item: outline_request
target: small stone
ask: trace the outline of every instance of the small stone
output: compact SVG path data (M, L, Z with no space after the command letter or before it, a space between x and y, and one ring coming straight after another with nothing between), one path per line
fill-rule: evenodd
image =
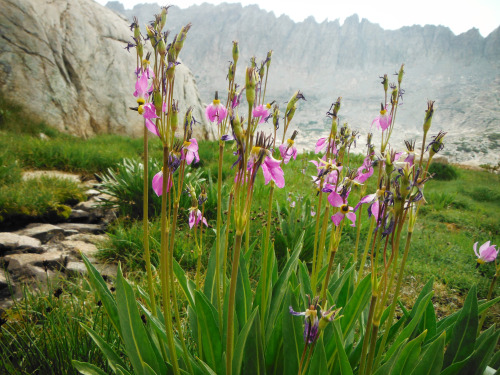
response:
M103 233L105 230L104 226L97 224L75 223L63 223L57 225L63 229L64 229L65 233L69 230L75 230L81 233L90 233L94 234ZM70 233L73 234L75 233Z
M101 264L97 263L93 265L101 275L104 278L109 277L116 278L117 272L117 265L115 264Z
M99 195L100 193L101 195L101 192L97 190L93 189L89 189L85 191L85 194L90 197Z
M100 210L103 208L99 202L92 200L88 200L90 201L81 202L74 207L75 210L81 210L89 212L91 211Z
M81 241L89 243L96 245L101 243L107 240L108 238L109 237L105 234L97 234L83 233L79 233L70 236L66 238L66 240L71 241Z
M35 238L8 232L2 232L0 235L0 254L6 252L14 250L25 250L29 251L36 252L42 251L41 245L41 241Z
M43 244L53 239L58 238L63 238L64 234L64 230L62 228L49 224L35 223L27 226L25 229L15 232L17 234L31 237L39 239Z
M86 220L90 219L91 213L85 210L75 209L73 209L69 217L69 220L72 221L77 221Z
M59 251L51 251L41 254L24 253L22 254L11 254L4 257L4 261L8 264L8 271L19 275L25 273L30 266L40 267L44 269L54 269L61 270L66 262L67 256Z
M82 253L87 257L91 257L95 255L98 251L97 247L93 244L81 241L75 241L65 240L67 241L62 241L62 244L67 248L75 255L80 256L81 252Z
M6 271L0 268L0 298L6 297L10 295L9 286L9 282L7 276ZM12 285L12 281L10 281L11 286Z
M94 197L95 200L99 202L103 201L107 201L116 202L117 200L117 198L111 195L104 193L100 193L98 196Z
M92 189L96 187L97 186L99 186L99 182L96 180L95 179L91 179L91 180L84 181L81 185L90 189Z
M84 263L82 262L77 262L71 261L70 263L69 261L65 269L65 272L68 276L73 277L87 274L87 269Z

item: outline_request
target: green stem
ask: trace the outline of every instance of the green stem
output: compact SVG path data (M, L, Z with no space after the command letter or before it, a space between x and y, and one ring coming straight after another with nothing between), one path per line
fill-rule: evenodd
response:
M366 373L367 375L371 375L372 366L376 347L377 336L379 328L380 321L375 321L373 322L372 331L370 345L369 353L367 363Z
M383 350L387 341L390 328L392 324L399 295L402 283L404 270L409 251L412 236L412 232L408 232L403 256L399 271L397 282L392 304L391 305L388 317L385 322L385 329L379 349L379 352L376 359L374 368L377 368L380 362Z
M149 190L148 167L148 131L145 125L144 127L144 150L143 167L144 171L143 176L144 181L143 188L143 234L144 254L146 266L148 288L150 300L150 307L154 316L157 317L157 311L154 291L150 252L149 243L149 230L148 207L148 194Z
M222 299L220 293L221 293L220 280L220 234L222 218L222 169L224 146L224 142L219 140L219 149L218 172L218 186L217 209L216 239L216 268L215 272L216 282L216 294L217 304L219 315L219 320L220 326L222 326L223 318L223 314L221 302ZM230 228L226 228L226 232L227 230Z
M318 275L323 265L325 245L328 226L330 219L329 211L330 209L330 205L328 205L325 210L323 217L322 229L321 230L316 262L316 274ZM316 293L317 283L316 280L316 284L312 285L313 293ZM332 230L333 232L333 227Z
M354 265L358 264L357 263L358 250L359 246L361 229L361 222L362 210L359 210L359 212L357 216L356 227L357 231L356 236L356 240L354 252ZM363 196L363 194L360 195Z
M312 269L312 280L311 286L315 286L317 282L317 274L318 270L316 268L316 262L318 243L319 226L320 220L321 206L323 194L322 193L322 189L320 189L316 216L315 233L313 250ZM320 186L322 186L322 184L320 181Z
M358 375L364 375L365 371L366 359L367 349L368 351L368 345L370 341L370 334L372 330L372 326L373 316L377 300L377 295L372 293L371 301L366 328L364 337L363 341L362 352L360 361L360 365Z
M170 176L169 172L167 172L163 179L162 190L161 226L161 253L162 289L163 297L164 321L167 339L167 343L171 357L174 375L179 375L180 373L173 335L172 319L170 307L170 287L168 275L168 250L167 227L166 212L167 190L167 183ZM167 147L163 147L163 167L164 171L168 171L168 151Z
M496 282L498 274L498 272L496 272L491 282L487 296L486 300L488 301L491 300ZM479 322L478 329L478 334L479 334L482 327L486 318L487 314L487 310L485 310L482 314Z
M371 219L370 225L366 242L365 247L360 264L360 267L358 273L357 282L355 283L359 283L362 278L363 272L364 267L368 253L369 247L373 233L375 222L375 216L373 215Z
M227 221L226 225L225 242L223 260L223 270L222 274L223 280L223 295L225 296L227 285L226 281L227 259L227 254L229 246L229 234L231 218L231 214L234 196L234 192L232 191L231 190L228 206Z
M274 190L274 182L271 182L271 185L269 195L267 218L266 229L266 237L264 247L264 252L262 262L262 278L263 282L261 284L262 287L261 292L261 332L264 332L265 312L266 314L267 287L265 287L267 284L266 280L267 274L267 264L269 245L271 228L272 210L272 206Z
M302 354L301 359L299 364L298 375L301 375L303 366L304 360L306 357L306 355L308 347L308 341L306 341Z
M230 286L228 306L227 332L226 343L226 375L232 375L233 340L234 342L234 308L237 277L239 262L242 238L243 232L242 234L241 229L237 229L234 246L233 253L233 257L231 277Z
M305 375L313 353L315 345L317 341L317 339L310 347L308 355L304 366L302 374Z

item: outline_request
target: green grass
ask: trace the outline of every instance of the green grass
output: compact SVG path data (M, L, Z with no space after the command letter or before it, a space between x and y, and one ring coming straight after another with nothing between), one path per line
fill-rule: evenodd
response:
M83 280L73 281L60 281L56 284L51 282L39 284L40 290L35 290L32 286L23 288L23 297L7 312L3 312L1 318L2 324L0 330L0 373L13 375L34 374L75 375L80 374L73 367L71 360L90 362L107 372L111 371L104 355L81 325L82 324L94 330L120 353L119 339L108 318L104 309L96 299L89 285Z
M0 184L0 222L4 226L15 227L27 222L40 221L46 221L50 222L59 221L68 218L71 212L71 208L67 205L73 205L85 199L85 195L77 183L69 180L52 177L43 176L39 178L33 178L26 180L19 180L10 184Z

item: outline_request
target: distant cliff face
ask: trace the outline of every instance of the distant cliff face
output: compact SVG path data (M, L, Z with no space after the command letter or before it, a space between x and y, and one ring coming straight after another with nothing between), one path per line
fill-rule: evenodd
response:
M448 132L445 150L453 160L497 163L500 157L495 151L500 147L496 140L500 135L500 27L484 39L475 28L457 36L447 28L440 26L412 26L393 31L387 31L365 19L360 20L356 15L347 18L342 26L338 21L318 23L311 18L297 24L285 16L279 17L253 6L226 3L216 6L204 4L182 10L174 6L169 9L167 27L175 34L187 21L193 24L183 50L183 61L191 67L197 81L202 98L206 103L212 99L214 91L225 92L228 62L231 58L232 40L238 40L240 44L239 83L244 84L243 71L251 56L256 55L258 61L264 60L268 50L274 50L266 97L284 103L296 89L301 89L308 100L301 104L293 124L299 131L298 144L310 148L312 141L324 131L325 115L330 105L338 96L343 96L341 119L366 134L383 100L383 91L378 77L388 72L391 81L396 81L393 75L404 62L406 73L403 84L405 95L397 120L399 130L393 137L393 147L402 147L402 138L414 138L420 135L427 99L436 100L436 109L432 133L442 129ZM106 5L129 18L137 16L141 25L145 25L160 8L153 4L136 5L133 10L125 10L119 2L110 2Z
M55 127L79 136L88 136L99 133L116 133L134 135L142 134L143 124L141 116L128 108L136 104L133 95L135 80L134 72L136 63L135 54L127 52L124 48L131 35L126 19L91 0L55 0L41 4L36 0L0 0L0 90L4 96L21 103L28 110ZM184 110L190 105L195 107L195 116L203 122L203 110L194 79L189 69L182 65L178 65L175 95ZM205 136L209 134L204 127L198 127L198 136Z

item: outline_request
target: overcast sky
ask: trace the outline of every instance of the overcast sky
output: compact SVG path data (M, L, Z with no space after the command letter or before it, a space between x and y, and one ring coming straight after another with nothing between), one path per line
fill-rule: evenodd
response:
M342 25L345 18L355 13L373 23L378 23L383 29L395 29L405 26L430 24L447 26L456 34L462 33L474 27L480 30L481 35L486 36L500 25L500 0L401 0L397 1L381 0L254 0L243 0L241 1L224 1L231 3L242 3L243 5L258 4L260 8L273 12L277 16L285 14L295 21L299 22L312 15L318 22L339 19ZM176 5L183 9L195 4L207 3L218 4L222 2L217 0L206 1L190 0L172 0L164 2L152 1L120 0L126 9L131 9L136 4L145 2ZM105 6L108 0L95 0Z

